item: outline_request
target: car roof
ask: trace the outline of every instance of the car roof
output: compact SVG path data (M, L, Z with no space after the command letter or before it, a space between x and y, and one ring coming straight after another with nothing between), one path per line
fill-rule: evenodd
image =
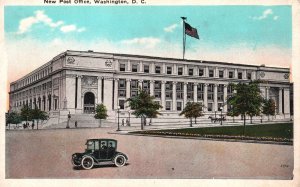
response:
M113 139L98 139L94 138L96 139L87 139L87 141L116 141L117 143L117 140Z

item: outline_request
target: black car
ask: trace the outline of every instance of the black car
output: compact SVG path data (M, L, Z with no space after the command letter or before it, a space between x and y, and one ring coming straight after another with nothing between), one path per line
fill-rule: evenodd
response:
M123 153L117 151L117 141L113 139L88 139L86 143L87 148L86 149L84 153L74 153L72 156L72 163L73 165L78 167L80 166L85 169L90 169L95 165L99 165L105 163L113 163L117 166L120 167L125 165L128 160L128 157Z

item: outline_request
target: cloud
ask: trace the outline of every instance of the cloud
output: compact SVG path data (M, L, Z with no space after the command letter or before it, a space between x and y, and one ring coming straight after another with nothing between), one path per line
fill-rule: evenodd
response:
M164 28L164 31L167 32L173 32L175 28L176 29L178 26L178 24L174 24L169 26Z
M278 20L279 16L274 16L273 18L274 20Z
M47 26L51 28L55 28L60 27L60 30L64 33L75 31L80 32L82 32L86 30L84 27L82 27L78 29L76 25L72 24L70 25L66 25L65 26L64 21L60 20L56 22L55 22L47 15L42 10L38 10L34 12L34 16L31 16L20 20L19 27L17 33L18 34L23 34L27 32L29 32L33 25L37 24L42 23Z
M156 46L157 44L161 42L162 41L158 38L150 37L144 37L140 38L135 38L127 40L124 40L120 42L127 45L141 45L146 47L147 48L152 48Z
M261 20L265 19L274 14L272 10L273 9L267 9L261 14L263 15L256 17L257 16L254 17L250 17L254 20Z

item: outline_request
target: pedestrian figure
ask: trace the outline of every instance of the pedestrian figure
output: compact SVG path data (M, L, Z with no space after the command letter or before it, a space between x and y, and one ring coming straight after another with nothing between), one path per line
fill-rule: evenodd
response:
M69 124L71 117L71 115L69 111L67 124L66 128L70 128Z
M124 119L122 119L122 124L120 125L124 126Z
M149 126L153 125L152 124L152 119L150 119L149 122Z
M23 123L23 129L27 128L26 127L25 123Z
M33 130L35 125L33 121L32 126L32 128Z
M129 126L130 126L130 123L127 117L126 121L126 125Z
M75 128L77 128L77 121L75 121Z

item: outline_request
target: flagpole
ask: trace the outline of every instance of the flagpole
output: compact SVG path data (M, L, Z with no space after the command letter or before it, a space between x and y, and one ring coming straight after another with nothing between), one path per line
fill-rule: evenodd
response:
M181 17L183 21L183 60L185 56L185 48L186 40L185 27L185 23L186 17Z

